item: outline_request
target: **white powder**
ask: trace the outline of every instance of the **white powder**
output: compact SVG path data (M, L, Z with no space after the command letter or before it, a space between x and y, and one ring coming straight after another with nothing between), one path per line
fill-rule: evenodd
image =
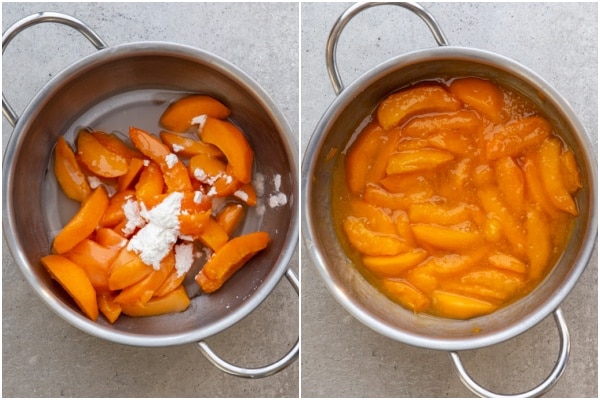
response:
M168 168L172 168L179 160L176 154L172 153L170 153L165 157L165 161L167 164Z
M101 180L95 176L88 176L87 179L91 189L95 189L102 185L103 184Z
M190 244L179 244L174 247L175 255L175 267L177 271L177 275L180 276L184 275L190 268L192 265L194 260L194 256L193 254L194 248L193 244L189 243Z
M252 183L256 193L258 197L260 197L264 194L265 188L265 176L262 174L258 172L254 174L253 182Z
M281 176L280 174L276 174L273 179L275 190L275 191L279 192L280 191L281 183Z
M280 192L270 196L269 201L269 205L272 209L273 208L287 204L287 196L283 193Z
M144 226L147 222L141 217L139 204L136 200L132 200L130 195L126 200L126 201L122 208L123 208L124 213L127 220L126 226L121 230L127 237L134 232L136 228Z
M202 203L203 197L203 192L199 191L195 191L193 200L195 204L199 204Z
M150 160L148 159L144 159L143 161L143 165L147 167L148 166L150 165Z
M248 200L248 194L245 192L241 190L236 190L238 191L234 192L234 196L238 197L240 199L245 202L249 201Z
M172 147L173 151L176 153L177 153L185 149L185 147L177 144L173 144Z
M199 181L203 183L207 183L209 177L208 176L204 170L200 168L196 168L193 172L194 178Z
M127 249L135 252L140 255L143 262L151 266L156 270L160 269L160 263L169 252L177 240L179 233L179 221L178 216L181 210L181 202L184 195L180 192L173 192L160 203L149 211L143 207L139 215L148 222L130 239Z
M195 117L191 120L192 125L193 124L198 124L198 132L201 132L207 119L207 115L200 115Z

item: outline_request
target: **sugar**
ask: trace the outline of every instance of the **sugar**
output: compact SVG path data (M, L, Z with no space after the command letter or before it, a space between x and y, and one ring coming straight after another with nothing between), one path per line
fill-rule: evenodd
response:
M169 168L173 168L173 167L179 160L176 154L172 153L170 153L165 157L165 161L168 167Z
M287 196L283 193L279 192L269 197L269 206L272 208L278 207L287 204Z
M193 244L189 243L190 244L179 244L174 247L175 257L175 267L177 271L177 275L180 276L184 275L190 268L194 261L194 248Z
M198 124L198 132L201 132L207 119L207 115L200 115L193 118L192 118L191 122L194 126L194 124Z

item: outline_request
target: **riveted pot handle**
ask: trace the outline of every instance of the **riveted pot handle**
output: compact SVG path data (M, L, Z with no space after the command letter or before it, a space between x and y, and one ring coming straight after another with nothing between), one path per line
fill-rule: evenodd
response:
M570 349L570 338L566 322L560 308L557 308L554 312L554 317L560 336L560 351L554 368L545 380L536 387L526 392L519 394L503 395L492 392L482 387L471 378L463 366L459 356L455 351L449 353L455 369L464 385L475 394L481 397L516 397L520 398L527 397L538 397L545 393L553 387L564 371L566 367Z
M4 53L6 47L15 36L26 29L34 25L47 22L64 24L73 28L80 32L85 37L99 50L108 47L105 43L94 31L81 21L71 16L65 14L53 12L40 12L21 19L11 26L3 33L2 44L2 53ZM14 127L18 121L19 117L7 101L3 92L2 97L2 108L3 114L10 124Z
M277 361L267 366L256 368L246 368L233 365L224 360L214 353L205 341L201 341L197 343L199 349L206 358L214 365L221 370L231 375L246 378L261 378L270 376L289 366L297 357L299 352L299 339L297 339L292 349L283 357ZM299 283L298 279L291 269L287 269L286 277L295 290L299 295Z
M424 8L417 3L387 2L367 2L365 3L357 3L351 6L337 19L330 33L327 44L326 51L326 58L328 73L336 95L340 94L344 88L337 66L336 53L337 44L341 33L346 24L355 16L362 11L373 6L388 5L393 5L402 7L418 15L426 24L430 30L439 46L449 45L440 27L432 15Z

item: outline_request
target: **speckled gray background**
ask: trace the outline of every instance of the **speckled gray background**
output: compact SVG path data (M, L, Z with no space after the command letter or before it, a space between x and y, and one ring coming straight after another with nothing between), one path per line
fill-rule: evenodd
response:
M371 330L356 320L337 303L324 284L302 245L302 339L301 388L303 397L468 397L473 396L459 380L446 353L418 348L396 342ZM598 4L532 3L423 3L440 24L450 44L487 50L516 60L540 74L569 101L587 130L596 149L598 140L598 53ZM338 46L338 63L343 81L349 83L376 65L397 55L418 49L435 46L434 39L419 18L398 7L381 6L369 9L348 23L341 36ZM503 393L514 393L530 389L546 377L552 368L558 351L558 336L553 319L549 317L529 331L510 341L484 349L460 353L467 369L484 387ZM597 255L596 251L585 272L562 306L571 334L571 353L567 369L548 397L598 397L597 352ZM301 3L301 69L302 104L301 151L305 149L315 126L335 98L327 73L325 61L325 45L331 26L350 3Z
M299 361L272 377L256 380L232 377L215 369L192 344L163 348L139 348L109 343L77 330L54 314L28 286L14 262L3 239L2 276L2 371L2 395L8 397L296 397L299 393ZM298 148L299 90L298 70L299 66L298 45L299 4L295 3L151 3L2 3L2 31L16 21L38 11L59 11L78 17L95 30L109 45L154 40L191 45L217 55L235 65L255 80L269 94L292 128L290 142ZM71 28L54 24L45 24L32 27L15 38L5 51L2 62L3 92L19 114L50 78L70 64L95 51L90 43ZM298 336L298 296L284 278L267 299L251 314L233 327L207 339L208 344L224 359L241 366L258 367L277 360L292 347ZM13 128L3 119L2 123L4 148ZM290 267L298 273L298 250Z

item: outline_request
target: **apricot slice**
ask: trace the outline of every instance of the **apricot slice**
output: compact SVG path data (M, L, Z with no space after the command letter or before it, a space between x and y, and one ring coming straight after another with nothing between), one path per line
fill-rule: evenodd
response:
M192 126L192 122L193 118L202 115L206 115L211 118L224 119L230 115L230 109L213 97L206 95L198 94L200 95L192 95L179 99L170 105L162 114L160 120L160 124L168 130L176 132L183 132Z
M500 252L496 252L488 257L488 261L495 267L509 271L521 274L525 274L527 271L527 265L517 258L509 254L504 253Z
M179 222L179 226L180 234L193 237L199 237L204 231L209 223L211 216L211 210L187 214L183 214L183 213L178 216Z
M402 137L411 137L427 139L432 135L442 131L465 134L471 136L475 134L481 127L481 120L475 112L466 110L458 110L460 111L445 113L440 113L432 115L416 116L408 122L402 127Z
M131 304L123 304L121 305L123 313L129 316L136 317L142 317L162 315L165 314L185 311L189 306L191 302L183 286L181 286L161 297L154 297L144 304L137 303Z
M202 153L194 156L190 159L188 165L189 175L193 177L200 182L210 187L207 194L216 197L225 197L231 195L241 186L241 182L232 175L233 171L228 170L227 165L219 159Z
M430 305L430 300L420 291L411 285L403 281L399 280L385 279L383 282L383 287L390 295L392 299L398 302L406 308L416 313L426 311Z
M370 230L361 220L354 218L347 218L343 224L343 228L346 235L352 246L364 255L377 256L395 256L409 249L406 241L397 235L381 233Z
M113 227L123 220L125 217L123 206L129 198L135 198L135 192L132 190L126 190L115 193L110 199L108 206L99 224L100 226L105 227Z
M499 126L496 130L494 134L486 144L486 155L489 160L493 160L507 156L514 156L531 147L541 144L545 138L549 136L552 130L551 126L544 118L537 116L531 116Z
M95 131L91 133L94 138L104 146L108 149L120 155L129 161L133 158L143 158L143 155L139 151L125 143L123 140L113 133L108 133L99 131Z
M387 157L394 148L397 134L383 130L377 121L371 121L361 132L348 149L346 155L345 160L346 182L349 188L352 193L360 193L368 182L376 182L384 177ZM377 168L374 165L376 160L379 160Z
M396 234L396 226L391 216L380 208L360 199L350 199L350 212L352 216L366 221L369 228L375 231L383 233L392 234Z
M363 198L367 202L377 206L394 210L398 209L403 210L407 209L415 200L415 197L404 193L391 193L378 185L374 185L370 184L365 188Z
M446 151L433 149L421 149L419 150L405 151L393 153L388 159L386 170L387 174L400 174L418 171L429 170L434 169L454 159L454 155Z
M511 157L502 157L496 161L494 168L495 176L498 186L510 208L519 214L524 210L525 204L525 179L521 169Z
M435 223L443 225L454 225L469 220L470 216L470 209L464 204L452 207L442 205L430 202L420 203L411 204L408 210L408 215L410 220L415 223Z
M437 315L444 317L458 319L468 319L487 314L493 312L497 307L489 302L449 292L438 290L434 290L432 296L432 307L435 311Z
M78 164L74 153L70 146L61 135L57 140L55 150L54 169L54 173L59 184L66 196L76 201L83 202L91 192L91 189L85 175Z
M127 243L127 241L124 236L123 236L113 229L109 228L97 228L95 236L95 240L99 245L110 248L120 249L124 247Z
M223 227L211 216L205 226L199 238L201 242L212 250L217 251L227 243L229 239L229 236Z
M70 250L78 244L78 243L92 234L98 225L108 206L109 200L106 191L101 185L93 191L82 204L80 208L73 217L54 238L53 247L56 253L62 254Z
M154 269L149 265L145 264L135 252L131 251L124 247L121 250L111 265L108 282L110 290L118 290L134 284L141 280L151 273Z
M259 231L233 238L229 241L213 254L196 277L196 280L201 288L206 293L210 293L217 290L236 272L260 251L266 248L270 240L269 233Z
M208 156L218 158L223 158L224 155L216 146L205 143L197 139L194 139L184 135L165 131L160 131L160 139L171 149L171 151L179 156L190 158L198 154L205 154Z
M577 207L571 195L563 182L561 171L561 163L560 159L561 147L561 142L555 138L548 138L540 145L538 161L541 179L546 192L549 196L552 203L555 207L574 216L578 215Z
M152 297L157 289L162 285L169 275L175 268L175 256L173 250L161 261L159 270L154 270L144 278L131 286L126 287L115 297L114 301L122 305L125 304L136 304L134 303L144 304L148 302Z
M245 215L245 208L240 204L234 203L230 203L225 206L216 216L216 220L227 233L230 236L240 224L243 219Z
M481 233L474 231L465 231L443 226L427 224L412 224L411 228L416 240L438 248L450 250L457 250L470 248L479 242L482 237Z
M530 279L535 280L539 279L542 275L544 271L548 266L552 252L552 244L550 234L551 227L542 213L538 209L534 209L527 212L526 227L526 240L527 256L530 268L529 273Z
M499 294L494 297L504 299L509 298L524 287L525 283L522 275L512 273L507 271L503 271L492 269L484 269L482 270L472 271L466 274L461 277L461 283L468 285L485 287Z
M186 277L186 274L179 274L177 270L175 269L171 271L171 272L162 284L154 293L154 297L160 297L165 295L171 292L176 289L182 284Z
M118 249L105 247L92 240L85 239L63 255L70 260L81 267L86 273L93 287L97 289L108 289L108 279L110 268L119 251Z
M400 125L409 118L417 114L435 112L439 112L458 111L461 107L461 102L452 96L442 86L421 86L395 93L385 98L379 106L376 113L378 121L383 129L387 130Z
M256 192L252 183L244 184L240 187L233 193L236 197L245 202L248 206L253 207L257 204L257 196Z
M413 249L411 251L394 256L364 256L362 260L364 265L369 269L379 275L389 277L399 276L403 272L421 263L427 256L427 252L421 249Z
M163 193L164 183L163 175L158 165L151 161L148 166L143 169L141 173L138 181L135 187L136 198L139 202L150 203L154 197Z
M144 160L140 158L130 158L129 164L127 173L119 177L117 189L119 191L123 191L129 189L132 184L141 172L144 166Z
M526 185L526 193L533 202L538 205L550 216L554 217L558 214L558 209L553 204L545 190L542 182L536 161L532 154L530 154L523 157L522 167Z
M583 187L581 176L574 153L571 149L567 149L561 153L560 157L560 161L562 177L563 182L565 186L569 193L573 193L579 189Z
M233 176L243 183L248 183L251 181L252 167L254 153L242 131L230 122L208 117L202 128L199 131L200 139L206 143L212 144L219 148L224 154L232 168L232 172Z
M500 88L490 81L485 79L471 77L453 80L449 87L449 91L461 101L487 118L492 122L496 124L503 122L508 116L503 112L504 102L504 96Z
M101 291L97 293L97 298L98 306L99 310L111 324L115 322L121 314L122 310L121 305L117 303L113 300L116 296L115 292L107 291Z
M84 270L82 268L65 257L60 255L48 255L41 258L41 262L48 271L52 278L58 282L73 299L86 316L96 322L98 315L98 307L96 299L96 292Z
M102 145L90 132L84 130L80 130L77 137L77 154L81 162L92 172L98 176L109 178L118 177L127 173L128 169L127 159Z

